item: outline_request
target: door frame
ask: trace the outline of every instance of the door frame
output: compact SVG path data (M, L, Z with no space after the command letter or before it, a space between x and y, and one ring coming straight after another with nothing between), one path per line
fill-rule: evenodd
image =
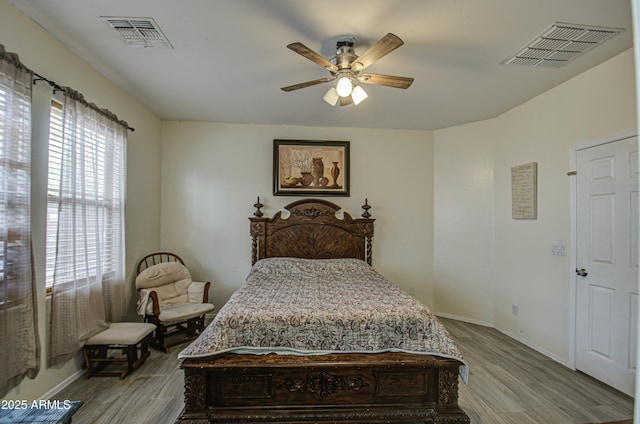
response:
M571 247L569 255L570 302L569 309L570 314L569 337L569 360L568 365L572 370L576 370L577 354L576 350L577 326L577 276L575 272L578 266L576 253L577 245L577 178L570 176L570 233ZM577 170L577 156L579 151L637 136L638 132L637 127L607 136L592 140L575 144L571 146L570 168L572 172Z

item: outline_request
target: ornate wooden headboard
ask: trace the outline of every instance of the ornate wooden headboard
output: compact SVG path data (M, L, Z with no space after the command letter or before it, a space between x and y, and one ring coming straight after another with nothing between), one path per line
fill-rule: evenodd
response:
M363 218L354 219L347 213L343 211L343 218L339 219L335 214L342 209L335 204L328 201L317 199L305 199L294 202L284 207L289 213L288 218L283 218L281 210L274 214L272 218L263 217L259 197L253 217L250 217L250 229L252 240L252 265L259 259L274 257L292 257L318 259L341 258L357 258L372 263L372 239L375 219L370 219L369 204L365 199Z

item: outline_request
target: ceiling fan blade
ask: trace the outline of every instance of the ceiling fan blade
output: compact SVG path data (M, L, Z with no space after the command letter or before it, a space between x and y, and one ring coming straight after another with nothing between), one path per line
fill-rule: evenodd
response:
M379 74L361 74L357 76L358 80L363 83L381 85L390 87L397 88L407 89L413 82L414 78L396 76L392 76Z
M301 43L298 42L290 44L286 47L295 52L328 70L331 72L337 72L338 68L332 63L324 57L309 48Z
M359 72L369 66L376 61L404 44L402 40L392 33L389 33L372 46L355 60L352 65L352 69L356 72Z
M285 87L282 87L281 90L288 92L308 87L328 82L335 80L335 77L326 77L324 78L318 79L297 84Z
M345 97L340 97L340 106L347 106L353 103L353 100L351 96L350 95Z

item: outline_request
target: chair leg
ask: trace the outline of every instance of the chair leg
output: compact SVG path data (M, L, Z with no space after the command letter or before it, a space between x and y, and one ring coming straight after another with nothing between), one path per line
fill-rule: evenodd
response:
M153 323L156 327L151 344L153 347L166 353L170 351L169 347L197 338L204 330L205 326L205 315L200 316L188 319L182 322L165 325L153 315L147 315L144 322ZM176 336L179 334L186 334L187 336L179 338ZM166 335L170 336L169 340Z
M157 327L155 333L155 337L157 344L158 349L159 349L165 352L165 353L169 353L169 348L165 343L165 335L166 329L164 325L162 324L157 324Z
M149 347L149 343L151 339L152 341L153 335L149 335L143 339L141 343L140 353L140 357L146 359L149 355L150 357Z
M83 347L83 352L85 361L82 367L87 369L85 378L88 379L93 375L100 375L102 369L103 369L107 366L108 346L87 346Z
M127 365L127 369L120 375L120 379L123 379L138 366L137 361L138 363L137 354L137 347L134 343L134 345L129 345L126 347Z
M199 329L198 323L198 319L197 317L195 318L189 319L187 325L189 337L196 337L198 333L198 327Z
M189 325L188 325L190 329L193 329L193 335L196 336L200 334L204 330L205 316L203 315L190 319L189 321Z
M158 319L151 315L147 315L145 318L145 322L151 323L155 325L156 329L153 334L152 343L153 347L164 352L165 353L169 353L169 347L165 343L165 338L166 328Z
M206 315L202 315L202 316L197 317L197 327L198 333L200 333L204 330L205 316Z

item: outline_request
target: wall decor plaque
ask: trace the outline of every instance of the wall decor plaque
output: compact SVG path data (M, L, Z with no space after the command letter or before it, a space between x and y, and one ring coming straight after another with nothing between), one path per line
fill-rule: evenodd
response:
M512 167L511 171L512 214L512 219L537 219L537 162L532 162Z

